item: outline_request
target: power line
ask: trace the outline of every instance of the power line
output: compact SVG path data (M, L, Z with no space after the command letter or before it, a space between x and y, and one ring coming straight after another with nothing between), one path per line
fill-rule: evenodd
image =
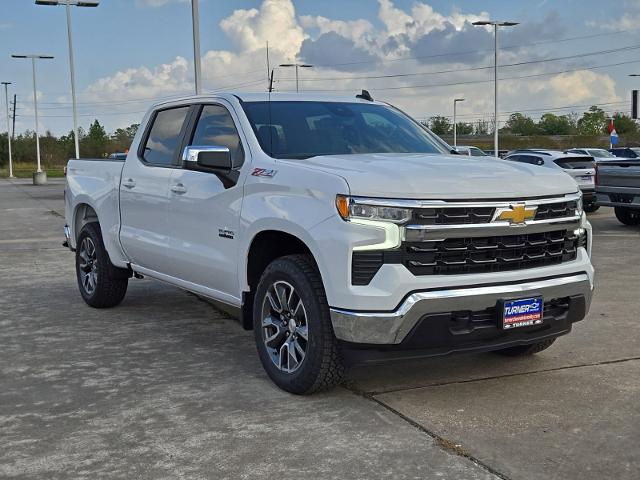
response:
M415 72L396 74L375 75L340 77L321 77L300 79L300 81L308 82L321 81L341 81L350 80L373 79L399 78L403 77L436 75L450 73L455 73L486 70L495 68L492 64L488 66L474 67L462 69L449 69L437 71L423 72ZM525 61L507 64L498 65L499 68L511 67L545 63L554 61L574 59L607 54L615 53L640 49L640 44L633 45L612 49L597 51L552 58Z
M506 77L499 78L499 81L524 79L569 73L580 71L599 69L631 64L640 63L640 60L631 60L633 61L620 62L612 64L602 65L590 67L585 67L573 69L520 76ZM382 87L370 90L374 91L401 90L406 89L427 88L455 86L476 84L485 83L494 83L493 79L479 80L441 83L414 85L408 85L392 87ZM337 89L323 89L305 90L309 92L323 92L346 91L353 91L353 88L347 88Z
M478 53L484 53L493 52L493 49L478 49L455 52L436 54L421 56L405 57L396 59L376 60L351 62L328 64L316 64L317 67L322 67L341 66L378 63L388 63L402 61L416 60L466 55ZM566 41L580 40L615 35L632 32L634 30L623 30L619 31L572 37L568 37L563 39L547 40L522 44L507 45L499 47L503 50L508 49L516 49L531 46L553 43L568 42Z

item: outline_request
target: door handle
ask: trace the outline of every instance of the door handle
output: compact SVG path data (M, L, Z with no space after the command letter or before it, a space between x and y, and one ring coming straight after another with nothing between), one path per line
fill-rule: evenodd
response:
M172 192L176 193L177 194L183 194L187 192L186 186L185 188L184 185L180 183L179 183L175 185L174 185L170 188Z
M121 185L129 189L133 188L136 186L136 182L133 179L129 178L128 179L123 181Z

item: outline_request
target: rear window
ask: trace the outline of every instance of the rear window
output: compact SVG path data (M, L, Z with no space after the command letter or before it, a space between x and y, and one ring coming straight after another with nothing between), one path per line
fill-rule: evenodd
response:
M566 158L559 158L554 160L555 163L562 168L567 169L589 169L594 168L594 162L592 157L585 157L581 158L577 157L568 157Z
M180 139L180 135L189 107L182 107L158 111L145 144L143 155L144 160L150 164L158 166L170 166L173 162Z

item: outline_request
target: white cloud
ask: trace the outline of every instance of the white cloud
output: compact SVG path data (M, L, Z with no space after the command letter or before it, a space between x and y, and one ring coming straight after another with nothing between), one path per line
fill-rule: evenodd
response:
M264 0L259 9L237 9L231 15L220 22L220 27L234 42L239 48L240 52L251 52L264 48L267 41L270 47L281 52L287 57L293 60L306 36L302 28L298 23L295 14L295 9L291 0Z
M371 37L375 30L373 25L367 20L361 19L350 21L336 20L332 20L322 16L317 16L305 15L300 17L300 22L301 26L308 29L317 28L320 34L334 32L345 38L352 40L357 47L366 48L370 46L370 42L368 41Z
M269 41L271 65L296 59L304 42L303 53L311 52L310 46L315 45L316 65L357 62L343 67L318 67L301 74L301 88L323 90L352 94L366 87L377 98L392 102L419 118L439 114L451 115L451 97L462 96L468 99L461 107L461 121L490 118L493 107L493 86L491 82L455 86L415 87L411 85L442 84L491 79L491 72L469 72L463 70L470 65L481 65L490 53L482 52L474 56L445 57L419 60L410 58L438 53L492 47L491 33L468 26L469 22L490 17L486 12L465 12L455 9L445 13L436 11L426 0L416 0L407 11L396 7L392 0L378 0L379 27L362 18L343 20L311 15L298 16L291 0L263 0L258 8L236 10L218 24L235 46L228 50L209 50L204 53L202 62L205 91L235 87L239 90L265 90L267 76L265 44ZM96 117L103 121L100 112L131 112L146 109L150 102L133 103L135 99L190 94L193 90L193 66L190 58L179 57L157 66L142 66L119 71L96 81L81 95L85 102L113 102L96 109ZM502 82L500 111L618 101L615 82L611 76L584 70L561 75ZM505 43L525 44L541 35L548 37L545 25L554 31L562 31L562 22L552 17L505 33ZM342 80L347 76L366 76L428 71L433 69L460 70L446 75L418 76L399 78ZM140 120L138 112L126 115L104 117L108 129ZM503 50L501 60L507 62L533 58L534 52L522 50ZM276 71L276 90L292 90L294 85L291 72ZM137 0L149 6L184 0ZM527 67L523 74L544 73L547 66ZM341 80L320 82L308 81L315 77L336 78ZM547 55L538 48L535 55ZM384 90L389 87L402 89Z

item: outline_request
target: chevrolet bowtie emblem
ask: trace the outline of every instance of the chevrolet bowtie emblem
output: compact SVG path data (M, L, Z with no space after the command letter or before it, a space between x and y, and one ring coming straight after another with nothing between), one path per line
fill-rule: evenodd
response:
M524 225L526 221L535 218L537 207L535 206L527 206L523 204L516 204L505 208L498 208L494 217L494 221L509 221L511 225Z

